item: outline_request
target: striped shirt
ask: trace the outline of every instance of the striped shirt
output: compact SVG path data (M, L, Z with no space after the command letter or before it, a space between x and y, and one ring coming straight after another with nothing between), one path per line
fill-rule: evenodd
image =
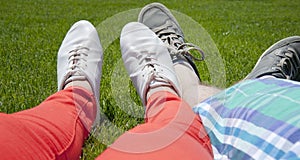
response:
M210 137L213 149L215 159L300 159L300 83L292 81L272 78L267 78L263 79L247 80L235 85L212 97L200 103L192 109L199 114Z

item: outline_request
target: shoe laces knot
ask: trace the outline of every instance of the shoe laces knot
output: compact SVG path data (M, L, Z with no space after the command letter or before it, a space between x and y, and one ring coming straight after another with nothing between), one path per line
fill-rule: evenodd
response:
M154 28L153 30L160 39L167 45L168 49L171 54L180 54L184 56L184 57L188 57L193 60L200 61L204 60L204 51L202 50L197 46L191 43L185 43L184 41L184 37L180 35L178 29L175 27L174 26L173 22L172 22L168 20L164 25ZM193 50L197 51L198 54L200 54L200 58L197 57L190 53Z
M276 69L280 71L286 78L287 79L291 79L296 76L297 76L300 70L300 58L296 51L292 48L291 47L287 47L287 49L281 52L277 53L277 57L278 55L280 58L280 60L273 69Z
M72 81L72 77L76 76L76 79L85 79L85 76L81 74L82 70L85 70L87 67L87 60L88 54L85 52L89 51L89 48L85 47L82 47L80 46L72 50L68 53L68 69L67 74L68 80L65 82L68 83L68 81Z
M145 62L142 68L141 69L142 74L141 72L142 77L146 78L147 79L146 82L150 83L146 86L149 86L149 88L154 88L160 86L170 86L170 85L167 79L161 73L165 72L164 71L164 67L163 64L158 63L156 58L152 55L155 55L155 53L148 53L146 50L147 53L142 54L140 57L137 58L141 61L138 63L142 64L144 60Z

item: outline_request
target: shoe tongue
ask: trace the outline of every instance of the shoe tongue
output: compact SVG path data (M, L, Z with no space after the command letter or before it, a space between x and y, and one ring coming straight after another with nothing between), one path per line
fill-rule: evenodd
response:
M162 78L157 78L157 77L151 81L149 85L150 88L154 88L162 86L171 86L171 84L166 80Z
M74 73L70 75L68 79L73 79L71 80L78 79L79 80L86 79L84 75L81 73L79 72L81 71L78 71L74 72Z
M76 72L71 76L81 76L80 73Z

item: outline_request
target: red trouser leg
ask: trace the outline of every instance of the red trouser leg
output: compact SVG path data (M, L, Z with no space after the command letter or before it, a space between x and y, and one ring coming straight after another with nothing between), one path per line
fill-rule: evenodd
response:
M31 109L11 114L0 114L0 153L1 159L79 159L84 139L88 136L92 123L95 118L96 109L95 101L92 94L81 88L70 88L56 93L48 98L38 106Z
M145 123L137 126L124 134L120 137L106 150L97 159L117 160L118 159L123 160L128 159L132 160L149 159L153 160L155 159L164 160L168 159L177 160L187 159L191 160L208 159L212 159L212 153L210 141L199 117L195 114L193 112L190 106L177 96L167 92L162 91L154 94L149 98L146 110L146 114Z

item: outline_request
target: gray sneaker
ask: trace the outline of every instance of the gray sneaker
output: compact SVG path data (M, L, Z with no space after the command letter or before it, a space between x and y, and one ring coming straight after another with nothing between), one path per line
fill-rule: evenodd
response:
M184 39L184 35L181 28L176 19L169 10L163 5L159 3L152 3L145 6L140 12L138 18L138 22L145 24L148 27L167 45L173 64L179 63L186 62L190 65L196 74L200 79L199 73L193 61L194 60L202 61L204 58L204 52L198 47L193 44L189 43L185 43ZM199 58L194 57L190 52L192 50L197 50L202 56Z
M258 78L263 76L267 76L267 75L276 77L277 78L288 79L298 81L300 80L300 36L293 36L281 40L274 44L264 52L261 56L253 69L250 74L247 75L245 79L251 79Z

